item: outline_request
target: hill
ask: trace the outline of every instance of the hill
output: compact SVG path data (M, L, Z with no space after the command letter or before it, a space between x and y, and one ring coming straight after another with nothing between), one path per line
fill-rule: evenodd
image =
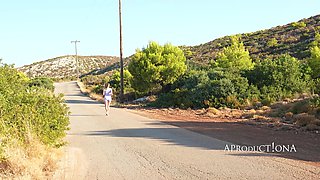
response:
M63 56L50 59L43 61L38 62L18 68L17 69L27 74L28 76L33 77L43 76L55 78L59 79L68 78L73 78L77 76L77 64L74 56L68 55L67 56ZM78 56L79 66L79 74L82 75L111 66L112 66L119 61L119 58L114 56Z
M303 59L310 56L309 51L309 44L314 40L315 32L320 32L320 14L312 17L284 25L275 27L270 29L262 30L250 33L239 34L240 37L245 46L249 51L251 56L254 60L263 59L269 56L278 56L282 54L288 54L299 59ZM75 56L63 56L35 63L18 68L20 70L32 77L39 76L46 76L60 79L68 77L76 77L77 70L76 67ZM188 61L188 63L198 65L206 65L216 57L217 53L225 47L230 45L230 40L229 36L225 36L206 43L195 46L180 46L184 51ZM111 74L113 69L118 69L120 66L118 57L108 56L79 56L80 68L80 74L84 76L88 75ZM126 66L132 57L131 56L124 59L124 66Z
M300 21L287 24L288 25L278 26L273 28L250 33L239 34L244 44L249 51L251 56L254 60L258 59L262 59L268 56L276 56L287 53L294 57L299 59L303 59L310 56L308 49L310 42L314 41L315 33L316 31L320 32L320 14L309 18L300 20ZM230 44L230 40L229 36L225 36L206 43L195 46L180 46L184 50L188 60L197 64L207 64L210 60L214 59L219 51Z

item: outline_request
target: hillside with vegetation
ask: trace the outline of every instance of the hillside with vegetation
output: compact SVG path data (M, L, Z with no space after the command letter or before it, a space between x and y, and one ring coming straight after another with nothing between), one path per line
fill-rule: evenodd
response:
M310 56L309 48L309 44L314 41L315 33L320 30L320 14L315 16L285 25L275 27L270 29L262 30L250 33L239 34L243 43L245 47L249 52L253 60L263 59L269 56L278 56L282 54L287 54L298 59L304 59ZM216 58L218 52L231 44L230 36L225 36L206 43L195 46L183 46L181 47L185 52L187 58L191 63L200 64L207 64L212 60Z
M282 122L311 130L320 130L320 100L319 96L320 90L320 16L315 16L300 21L277 27L252 33L242 34L224 37L198 46L188 47L176 47L170 44L160 45L155 42L150 42L146 48L138 49L131 57L127 67L124 72L124 83L125 101L136 99L145 96L149 106L162 107L174 107L186 109L215 108L229 108L254 112L250 117L271 116L267 118L277 117L276 123ZM91 75L81 79L94 93L102 93L102 83L109 82L115 89L116 95L119 91L120 77L118 70L112 76L98 77ZM283 103L289 106L274 106L275 103Z
M79 72L80 76L99 70L100 70L113 65L120 60L118 57L110 56L78 56L78 66L77 64L75 56L67 55L69 56L63 56L43 61L38 62L18 68L18 70L24 72L27 76L32 77L37 77L41 76L53 78L57 79L72 78L76 78L78 71L77 67L79 67Z

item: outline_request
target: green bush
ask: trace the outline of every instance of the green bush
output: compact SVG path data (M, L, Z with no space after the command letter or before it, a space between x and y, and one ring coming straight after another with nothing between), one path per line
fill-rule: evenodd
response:
M63 138L66 134L65 132L68 128L69 121L68 114L68 109L64 103L63 97L54 95L52 91L44 87L40 87L37 85L29 87L29 79L21 73L20 73L11 66L5 65L0 66L0 136L1 140L0 147L0 153L9 141L18 141L23 145L27 145L27 142L35 138L40 140L44 144L52 146L60 146L63 142Z
M248 80L240 75L239 71L230 69L224 69L216 68L208 71L200 70L199 71L193 70L177 81L173 84L171 92L165 94L161 94L156 102L152 103L155 105L157 102L159 106L166 107L172 106L186 108L191 107L191 108L214 107L228 106L229 107L239 108L245 101L245 99L249 98L246 93L249 88Z
M301 21L302 22L295 22L291 23L292 27L298 28L302 28L306 27L306 26L305 22Z
M38 77L31 79L29 83L29 84L30 87L34 86L43 87L53 92L54 90L53 80L49 78L43 77Z
M132 58L128 66L129 71L132 76L131 84L133 88L137 91L145 93L154 92L158 90L161 90L164 86L172 84L181 76L185 73L187 67L185 63L186 59L182 50L178 47L172 45L168 43L162 46L154 42L150 42L147 47L140 50L138 49Z
M309 100L310 106L313 108L320 108L320 97L318 96L316 97L314 97Z
M276 47L278 44L278 42L276 38L274 38L270 39L267 43L267 47Z
M92 92L96 93L97 94L102 94L103 92L104 86L102 85L95 85L92 90Z
M103 84L104 80L104 77L102 77L98 75L89 75L82 77L81 80L85 85L94 85Z
M126 69L123 71L124 87L124 93L127 93L132 91L131 83L132 77L131 73ZM116 89L117 92L121 91L120 90L120 71L116 70L118 71L115 71L111 77L110 82L111 87Z
M312 71L312 77L315 78L320 78L320 45L318 46L314 46L310 48L311 57L308 60L308 65L311 67Z
M197 107L195 101L194 103L191 95L190 97L191 93L186 89L175 89L168 93L163 93L159 95L158 99L154 102L153 102L148 105L155 107L177 107L185 109L190 107L192 108Z
M263 90L262 94L266 95L271 93L271 98L276 98L276 100L280 100L279 98L285 97L297 92L298 93L309 91L308 83L304 77L300 68L300 62L294 58L288 55L283 55L275 59L266 59L256 64L255 68L247 73L245 77L248 77L250 83L256 85L258 88Z
M231 43L232 44L228 47L223 48L223 50L217 54L216 62L213 65L213 67L230 68L234 68L242 70L251 69L252 69L254 65L248 51L242 42L240 42L240 38L237 36L230 36Z
M319 94L320 94L320 78L315 79L313 80L314 84L314 93Z

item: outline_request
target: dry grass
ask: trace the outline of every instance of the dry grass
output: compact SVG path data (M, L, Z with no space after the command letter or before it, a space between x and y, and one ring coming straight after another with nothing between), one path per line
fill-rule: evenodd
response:
M314 115L312 115L305 113L300 113L302 114L298 114L293 116L295 123L296 124L299 126L303 126L302 127L307 125L310 124L312 124L310 123L317 120Z
M57 168L57 161L61 158L62 154L61 150L48 147L42 144L38 140L33 140L28 142L22 147L18 142L11 142L10 145L6 146L4 150L5 159L0 162L0 179L27 179L25 180L32 179L50 179L54 172Z

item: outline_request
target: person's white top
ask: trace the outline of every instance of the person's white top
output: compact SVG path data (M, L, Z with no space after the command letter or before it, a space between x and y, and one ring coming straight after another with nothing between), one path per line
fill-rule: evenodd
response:
M108 88L104 90L104 92L105 98L107 96L111 96L112 94L112 89L110 88Z

